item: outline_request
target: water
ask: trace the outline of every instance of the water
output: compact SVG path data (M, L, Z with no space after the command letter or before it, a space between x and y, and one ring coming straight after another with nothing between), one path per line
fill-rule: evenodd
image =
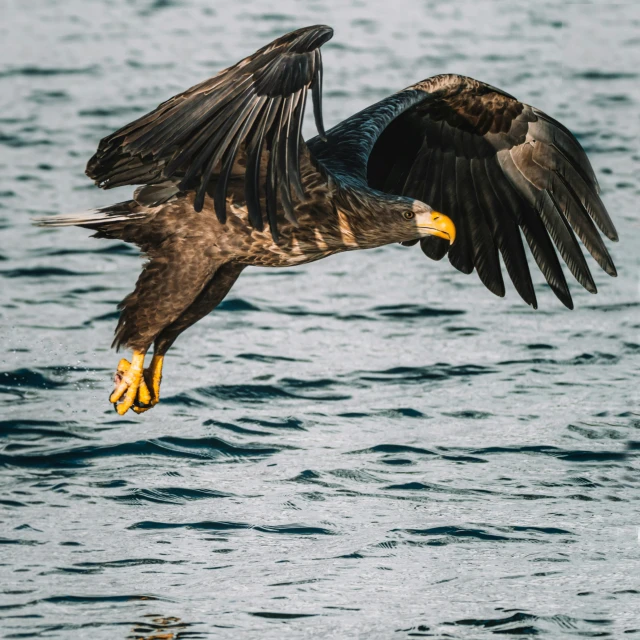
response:
M214 3L203 0L109 1L4 0L0 34L0 322L1 326L0 411L2 505L0 515L0 627L5 638L282 638L488 638L498 634L537 634L551 638L640 636L639 506L640 197L640 8L569 4L560 9L538 3L344 2L338 0ZM610 247L620 275L612 280L591 263L600 293L595 297L573 285L575 312L566 311L534 272L540 311L531 311L510 288L504 301L493 297L476 279L400 246L342 255L292 270L247 269L221 308L182 336L168 357L161 405L143 416L118 417L106 402L118 356L109 350L118 302L132 287L141 263L133 247L90 239L84 229L42 230L29 225L32 216L75 211L129 197L130 189L102 194L82 174L99 138L176 92L234 62L288 29L321 22L335 26L336 38L325 47L325 113L328 126L393 91L438 72L460 72L488 81L551 113L576 132L591 157L622 241Z

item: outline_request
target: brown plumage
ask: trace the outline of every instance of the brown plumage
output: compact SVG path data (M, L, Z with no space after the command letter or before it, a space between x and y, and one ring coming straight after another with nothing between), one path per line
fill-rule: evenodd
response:
M595 225L613 241L618 237L599 195L595 175L581 146L566 128L542 112L489 85L462 76L442 75L420 82L369 107L324 133L321 108L322 70L320 48L333 34L328 26L314 26L289 33L230 68L163 103L158 108L102 140L86 171L101 188L140 184L132 200L76 217L56 217L42 222L48 225L74 224L96 230L95 237L114 238L137 244L148 258L134 291L123 300L114 346L134 349L133 362L121 361L112 400L121 414L133 406L140 413L158 401L162 358L179 334L219 305L246 266L283 267L310 262L341 251L370 248L394 242L419 245L428 257L439 260L448 253L452 265L466 274L476 270L483 283L499 297L505 294L499 256L522 298L535 308L537 304L522 240L523 235L541 271L560 300L571 309L572 302L556 249L580 284L595 294L596 289L576 235L605 271L615 276L615 268ZM308 94L310 90L319 136L304 143L300 133ZM154 359L143 376L144 354L154 343Z

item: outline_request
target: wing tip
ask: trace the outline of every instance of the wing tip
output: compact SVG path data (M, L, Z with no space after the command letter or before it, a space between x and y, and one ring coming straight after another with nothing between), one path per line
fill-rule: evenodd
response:
M503 281L499 282L496 282L489 285L483 282L490 292L496 296L502 298L506 297L506 292L505 287Z
M567 291L567 295L559 295L557 291L554 291L554 292L558 298L566 308L570 310L574 310L574 304L573 300L571 296Z

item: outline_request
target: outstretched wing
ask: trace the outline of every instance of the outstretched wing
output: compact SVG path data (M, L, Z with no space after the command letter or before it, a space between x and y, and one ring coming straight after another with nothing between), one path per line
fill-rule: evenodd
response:
M421 82L355 116L354 122L372 122L405 96L401 114L382 119L368 147L367 179L370 186L382 191L413 197L446 214L456 225L456 240L449 250L447 242L433 237L420 240L425 255L439 260L448 252L451 264L463 273L471 273L475 268L483 283L499 297L505 294L499 258L499 253L518 292L526 302L536 308L537 304L521 236L521 230L541 271L558 298L570 309L574 305L553 244L580 284L594 294L596 287L576 237L580 239L599 265L610 275L615 276L616 270L596 226L611 240L617 240L616 230L599 196L596 177L583 149L568 129L536 108L526 105L498 89L469 78L443 74ZM347 121L338 127L348 129Z
M260 165L265 149L269 152L266 187L267 216L273 233L276 233L276 206L279 199L287 217L294 220L291 192L291 185L300 199L304 199L299 166L299 154L303 143L301 131L307 95L311 88L316 123L320 136L324 135L321 107L322 67L320 48L334 34L330 27L320 25L297 30L278 39L237 64L165 102L149 113L103 139L87 166L86 173L102 188L142 184L149 185L175 181L181 190L196 191L194 209L201 211L212 175L217 176L214 198L215 212L222 223L226 220L226 197L228 182L239 150L246 154L245 191L250 223L262 230L262 213L260 207Z

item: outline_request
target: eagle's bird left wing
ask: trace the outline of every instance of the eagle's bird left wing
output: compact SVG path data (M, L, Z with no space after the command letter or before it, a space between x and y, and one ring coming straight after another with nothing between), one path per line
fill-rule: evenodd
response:
M213 194L215 212L222 223L226 221L226 199L228 184L236 160L242 155L245 162L245 194L250 223L256 228L263 229L260 201L260 165L266 149L269 159L266 177L266 209L272 233L276 239L276 207L279 199L288 219L295 221L291 195L291 186L300 200L305 199L300 177L300 154L304 146L301 131L308 91L311 89L316 123L320 136L324 135L321 110L322 66L320 47L333 36L333 30L323 24L296 30L278 39L231 67L163 103L154 110L103 139L85 171L102 189L126 185L152 185L145 193L159 197L179 191L195 191L194 207L197 212L202 210L206 194L215 182Z
M466 274L476 270L483 283L496 295L505 296L499 253L520 296L535 308L537 304L520 231L524 236L538 265L557 297L571 309L572 299L553 244L575 277L589 292L597 289L576 238L576 234L597 262L609 275L616 276L615 267L595 225L611 240L617 240L616 230L599 196L595 174L580 143L563 125L540 111L487 84L459 75L441 75L425 80L383 100L348 119L327 133L328 145L316 138L309 147L326 164L349 166L352 174L379 191L413 197L450 217L457 228L454 245L433 236L419 240L426 256L440 260L447 252L452 265Z

